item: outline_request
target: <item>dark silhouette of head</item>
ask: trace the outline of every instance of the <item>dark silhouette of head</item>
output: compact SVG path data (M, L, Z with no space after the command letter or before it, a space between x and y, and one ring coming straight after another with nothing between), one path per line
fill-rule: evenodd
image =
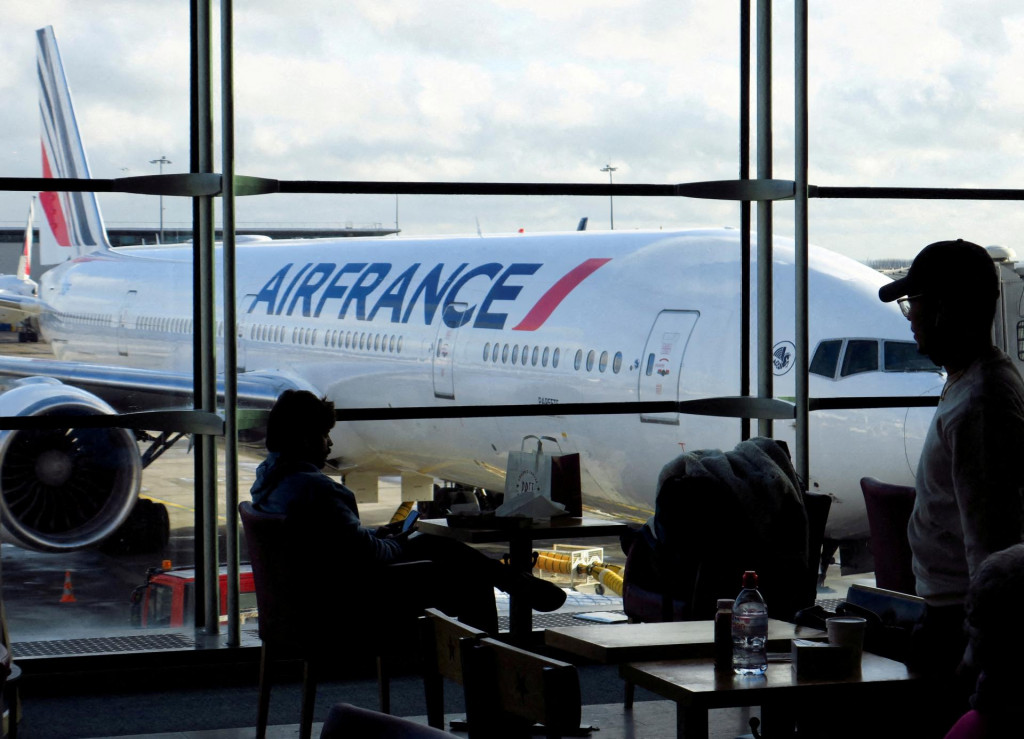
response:
M926 246L915 258L907 275L879 288L879 298L886 303L899 300L909 320L920 352L950 370L961 369L991 344L991 328L999 292L999 280L995 265L986 250L979 245L959 239L954 241L941 241Z
M335 424L334 404L306 390L286 390L278 398L270 412L267 424L266 446L268 450L314 463L319 467L325 463L331 447L329 433Z

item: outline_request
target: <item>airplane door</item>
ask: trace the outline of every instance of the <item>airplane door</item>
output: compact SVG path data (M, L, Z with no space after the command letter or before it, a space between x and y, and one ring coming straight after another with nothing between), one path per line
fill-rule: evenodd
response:
M433 385L435 397L453 399L455 398L453 369L454 355L459 328L451 328L443 319L439 325L432 354L433 376ZM457 312L461 313L469 307L467 303L453 303L446 306L444 316Z
M117 334L117 341L118 351L120 356L128 356L128 349L130 342L128 335L128 325L131 318L132 312L137 296L137 291L133 290L127 292L122 302L118 317Z
M248 342L252 338L251 334L254 324L251 311L257 297L255 294L246 294L240 303L240 309L237 316L237 371L241 373L246 371Z
M684 355L691 333L699 315L697 311L666 311L659 313L649 335L641 364L638 396L641 401L668 400L678 401ZM641 413L641 421L678 425L678 412L668 413Z

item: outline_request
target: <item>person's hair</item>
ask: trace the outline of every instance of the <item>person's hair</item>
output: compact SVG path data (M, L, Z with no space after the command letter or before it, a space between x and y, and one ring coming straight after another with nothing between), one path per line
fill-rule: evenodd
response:
M1017 544L988 556L977 569L970 583L966 603L966 615L971 634L971 645L975 661L984 669L989 669L1005 660L1016 669L1019 665L1024 645L1017 646L1017 640L1007 637L1007 620L1013 621L1024 609L1024 544Z
M333 403L308 391L290 389L283 392L278 398L270 412L267 424L266 445L268 451L281 453L294 452L301 453L308 449L309 438L323 436L335 425L335 416Z

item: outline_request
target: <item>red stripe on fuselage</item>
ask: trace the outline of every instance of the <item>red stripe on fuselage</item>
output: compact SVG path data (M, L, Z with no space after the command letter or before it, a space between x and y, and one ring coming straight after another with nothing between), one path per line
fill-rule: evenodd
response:
M40 203L51 230L59 246L70 247L67 225L60 204L57 192L40 192ZM45 144L42 148L42 166L44 178L53 178L52 172L46 155Z
M540 328L569 293L591 274L612 259L609 258L593 258L587 260L571 270L556 282L540 299L523 319L513 330L532 331Z

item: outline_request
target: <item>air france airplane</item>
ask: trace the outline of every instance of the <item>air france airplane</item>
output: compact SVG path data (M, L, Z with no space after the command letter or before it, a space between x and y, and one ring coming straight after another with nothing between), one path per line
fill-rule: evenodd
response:
M732 229L702 229L673 232L585 232L485 237L267 241L237 245L239 394L241 406L266 407L282 389L298 386L325 395L340 408L510 404L545 405L550 416L338 423L333 433L336 466L352 481L399 474L412 485L442 480L501 490L508 456L528 434L555 437L562 453L580 453L584 502L590 506L652 511L658 471L683 450L732 447L740 440L738 420L671 413L588 416L559 415L558 406L565 403L694 399L739 394L740 235ZM2 415L60 412L80 404L108 413L181 405L192 371L191 245L109 248L93 193L43 194L46 239L70 258L42 276L38 304L40 328L56 360L0 359L0 375L21 380L0 397ZM918 356L899 308L878 302L877 289L887 278L852 260L815 247L810 254L811 396L912 395L937 392L943 381L935 366ZM112 474L94 474L94 444L80 448L54 433L18 445L18 432L4 432L0 446L5 532L21 545L44 549L72 548L108 533L132 505L139 476L137 467L110 493ZM859 478L867 474L895 482L910 482L924 429L903 408L812 413L809 487L835 496L827 533L838 540L867 537ZM88 169L52 29L38 31L44 164L47 176L88 177ZM778 397L793 396L793 245L775 240L775 386ZM7 482L23 475L26 489L44 489L29 479L43 458L60 461L45 490L66 494L78 484L96 498L88 513L57 505L44 516L12 494ZM793 441L793 422L776 422L777 437ZM138 465L138 455L125 451L121 465Z

